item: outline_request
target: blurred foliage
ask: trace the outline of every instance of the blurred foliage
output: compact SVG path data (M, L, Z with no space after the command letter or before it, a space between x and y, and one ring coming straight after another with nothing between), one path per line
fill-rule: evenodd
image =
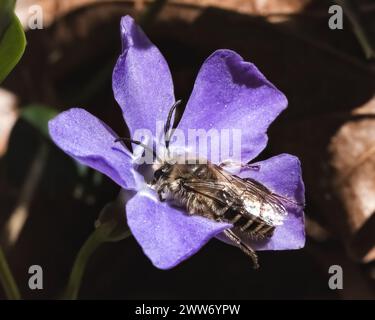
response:
M43 135L47 138L49 138L48 127L48 121L54 117L58 114L57 110L51 107L40 105L30 105L22 109L20 116L29 123Z
M367 59L375 58L375 52L372 41L370 41L369 35L363 23L360 18L360 13L356 4L356 3L350 0L334 0L338 5L342 7L344 12L348 18L352 26L355 35Z
M2 82L19 61L24 52L26 44L25 34L19 20L14 13L15 0L2 0L0 3L0 83ZM9 266L6 258L1 247L0 248L0 281L5 292L7 298L11 300L17 300L21 298L19 290Z
M0 5L0 38L2 37L3 33L8 26L10 22L14 10L15 4L15 0L1 0Z
M2 82L19 61L23 54L26 46L26 40L24 32L19 20L13 12L14 8L15 0L6 0L1 2L0 7L0 78L0 82Z

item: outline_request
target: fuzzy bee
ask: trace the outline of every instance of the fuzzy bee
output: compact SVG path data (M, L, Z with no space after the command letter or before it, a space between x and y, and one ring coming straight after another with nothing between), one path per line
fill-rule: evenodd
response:
M190 215L199 215L220 222L227 222L233 224L233 228L224 230L224 234L252 259L254 268L259 268L257 254L250 246L243 241L245 238L260 239L271 237L276 227L283 224L287 211L283 203L290 200L276 194L260 183L250 178L243 179L224 170L227 164L217 165L206 161L202 163L191 159L186 164L177 162L173 164L168 161L161 162L155 170L151 186L158 194L160 201L168 201L171 205L181 207ZM170 110L164 130L165 138L165 144L168 150L170 138L173 132L170 124L173 112L180 102L179 100ZM117 140L126 140L142 146L147 149L141 142L130 139L118 138ZM255 170L260 169L250 165L243 165L249 169Z
M260 239L271 237L276 227L282 224L287 212L279 196L273 193L263 185L252 179L243 179L235 175L231 175L220 166L211 163L203 164L166 164L162 165L154 174L153 186L158 193L160 201L169 201L173 204L184 208L188 214L201 216L221 222L227 222L233 224L234 228L223 233L253 260L254 268L258 268L258 259L254 250L243 242L242 238L249 237L255 239Z

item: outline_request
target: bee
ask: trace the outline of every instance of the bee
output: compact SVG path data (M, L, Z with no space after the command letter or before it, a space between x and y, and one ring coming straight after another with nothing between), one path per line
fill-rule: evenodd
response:
M233 228L224 230L225 236L233 242L246 254L251 258L255 269L259 267L257 253L243 240L247 238L258 240L271 237L276 227L282 225L287 213L284 201L292 201L274 193L262 184L251 178L242 178L225 170L226 163L218 165L205 161L190 161L184 163L172 163L165 161L160 164L154 172L151 186L157 193L160 201L166 201L175 206L180 207L190 215L197 215L220 222L232 223ZM181 101L177 101L172 107L168 115L164 130L165 138L165 143L167 150L173 131L169 127L174 110ZM140 142L132 139L118 138L117 140L127 140L131 142L149 148ZM253 170L259 170L259 166L243 165Z
M157 192L161 201L168 201L172 204L184 208L189 215L199 215L220 222L227 222L233 224L233 228L224 230L224 234L252 259L255 268L259 268L257 255L253 249L241 239L249 238L258 240L271 237L276 227L282 224L287 214L287 211L280 197L258 182L249 178L243 179L224 170L221 166L210 163L204 164L171 164L165 163L155 172L152 185Z

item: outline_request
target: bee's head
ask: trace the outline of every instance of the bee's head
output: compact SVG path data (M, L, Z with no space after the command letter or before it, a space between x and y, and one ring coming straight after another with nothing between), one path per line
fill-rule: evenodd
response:
M155 170L154 174L154 178L152 184L156 184L162 179L164 179L169 176L169 175L171 171L172 167L170 164L166 163L162 165L162 166Z

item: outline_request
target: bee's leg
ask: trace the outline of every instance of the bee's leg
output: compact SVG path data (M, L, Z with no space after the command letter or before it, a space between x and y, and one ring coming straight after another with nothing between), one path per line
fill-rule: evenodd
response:
M237 244L240 249L252 259L254 269L258 269L259 268L258 259L256 252L250 247L243 243L239 237L231 230L230 229L226 229L225 231L224 229L224 234L231 240L236 244Z
M160 202L165 202L166 200L163 196L163 190L159 189L157 192L158 196Z
M261 167L260 165L247 164L243 164L242 167L243 168L255 171L259 171Z
M229 167L240 167L243 165L239 162L238 162L230 160L226 160L221 163L218 165L222 168Z
M257 171L261 170L260 169L260 165L244 164L234 161L229 160L222 162L219 166L222 168L238 167L241 169L247 169Z
M168 184L166 183L162 183L158 189L157 190L158 197L160 202L162 202L166 201L166 198L162 196L165 191L165 187L166 188Z

